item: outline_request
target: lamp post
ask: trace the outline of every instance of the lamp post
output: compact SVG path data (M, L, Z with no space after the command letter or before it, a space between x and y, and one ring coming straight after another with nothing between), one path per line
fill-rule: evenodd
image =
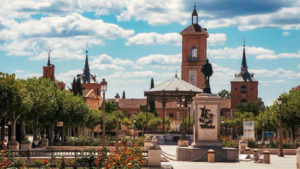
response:
M190 112L191 108L190 110L191 106L191 103L189 103L188 106L188 112L189 118L188 125L189 129L188 127L188 132L191 133L191 128L190 119L191 117Z
M262 144L266 143L265 142L265 138L264 136L265 130L265 123L263 121L262 126Z
M119 123L118 116L119 112L118 114L119 108L119 103L120 97L118 93L117 93L115 97L115 100L117 104L116 119L116 152L119 152Z
M107 90L107 83L103 77L101 84L100 82L101 88L102 93L103 91L103 103L102 101L103 107L102 105L103 109L102 123L103 125L103 134L102 141L104 147L106 144L106 132L105 134L106 130L105 132L106 123L106 119L105 106L106 101L105 100L105 93Z
M182 117L183 121L183 126L182 135L181 139L184 140L186 137L186 130L185 117L186 113L185 115L185 97L183 96L181 100L178 102L177 103L177 107L181 113L183 110L183 119Z
M278 156L283 157L284 157L283 151L282 138L282 119L281 121L282 114L281 107L282 103L282 99L280 95L278 99L277 99L279 107L279 152Z
M135 129L136 119L133 120L134 126L134 139L133 137L135 143Z

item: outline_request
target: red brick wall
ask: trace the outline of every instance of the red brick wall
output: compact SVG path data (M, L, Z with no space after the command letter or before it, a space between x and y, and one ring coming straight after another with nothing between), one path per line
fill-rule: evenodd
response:
M49 79L54 80L55 79L54 70L55 69L54 65L52 66L44 66L43 69L43 77L46 78L51 78Z
M82 86L83 89L94 89L97 94L97 95L101 96L101 85L97 83L83 83Z
M92 109L96 109L97 110L100 106L100 102L99 101L101 100L90 98L86 98L86 102L89 108Z
M239 105L241 104L241 100L244 99L248 102L246 103L252 102L255 104L257 104L258 96L258 82L256 81L252 81L254 82L231 82L231 108L234 109ZM247 91L246 93L241 93L241 86L245 84Z
M182 35L182 65L181 78L186 81L189 82L189 70L193 70L197 71L197 87L203 89L205 84L204 80L204 76L201 71L202 66L205 62L206 58L207 42L207 35L205 31L200 32L186 34L184 32ZM197 57L198 61L190 61L191 50L192 46L197 48Z

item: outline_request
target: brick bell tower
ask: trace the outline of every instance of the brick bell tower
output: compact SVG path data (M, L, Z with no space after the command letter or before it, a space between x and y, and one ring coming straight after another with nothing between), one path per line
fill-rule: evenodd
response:
M203 73L201 71L202 65L205 63L206 59L207 43L207 39L209 36L206 28L202 28L198 23L198 16L196 8L196 5L194 5L194 9L192 15L192 24L190 25L182 31L181 30L182 40L182 63L181 78L186 81L196 86L202 90L205 86L205 82Z
M248 69L246 57L245 44L245 40L244 40L242 61L240 73L236 74L234 78L231 82L231 109L236 109L237 106L242 104L243 105L244 105L251 102L255 104L256 106L258 99L258 81L254 78L254 74L249 72Z
M54 65L50 63L50 57L51 49L48 53L48 61L47 66L44 66L43 69L43 78L51 78L49 79L54 80L55 78L55 73L54 75L55 67Z

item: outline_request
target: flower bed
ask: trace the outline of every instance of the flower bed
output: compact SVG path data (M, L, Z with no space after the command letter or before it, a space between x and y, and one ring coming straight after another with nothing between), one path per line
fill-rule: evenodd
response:
M111 151L106 147L99 149L92 149L86 154L79 155L74 158L70 159L64 158L65 157L59 158L54 157L56 156L52 156L51 159L43 160L36 160L20 159L22 158L15 159L9 151L2 150L0 156L0 168L28 168L32 167L43 168L58 168L62 169L67 168L72 168L76 169L80 167L96 168L119 169L119 168L126 169L130 168L135 169L141 168L143 162L143 158L142 151L136 142L135 144L130 140L122 140L122 141L119 147L119 152Z

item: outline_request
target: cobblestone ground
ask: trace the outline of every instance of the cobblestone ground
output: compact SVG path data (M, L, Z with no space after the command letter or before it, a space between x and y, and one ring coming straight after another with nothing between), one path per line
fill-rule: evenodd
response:
M294 155L287 155L283 158L276 155L271 155L271 164L267 164L248 162L242 161L235 163L224 163L220 162L216 163L198 162L185 162L175 161L169 160L169 162L164 162L161 164L166 165L171 165L176 169L295 169L296 167L296 156ZM167 153L172 155L176 155L176 146L161 146L162 150L163 151Z

